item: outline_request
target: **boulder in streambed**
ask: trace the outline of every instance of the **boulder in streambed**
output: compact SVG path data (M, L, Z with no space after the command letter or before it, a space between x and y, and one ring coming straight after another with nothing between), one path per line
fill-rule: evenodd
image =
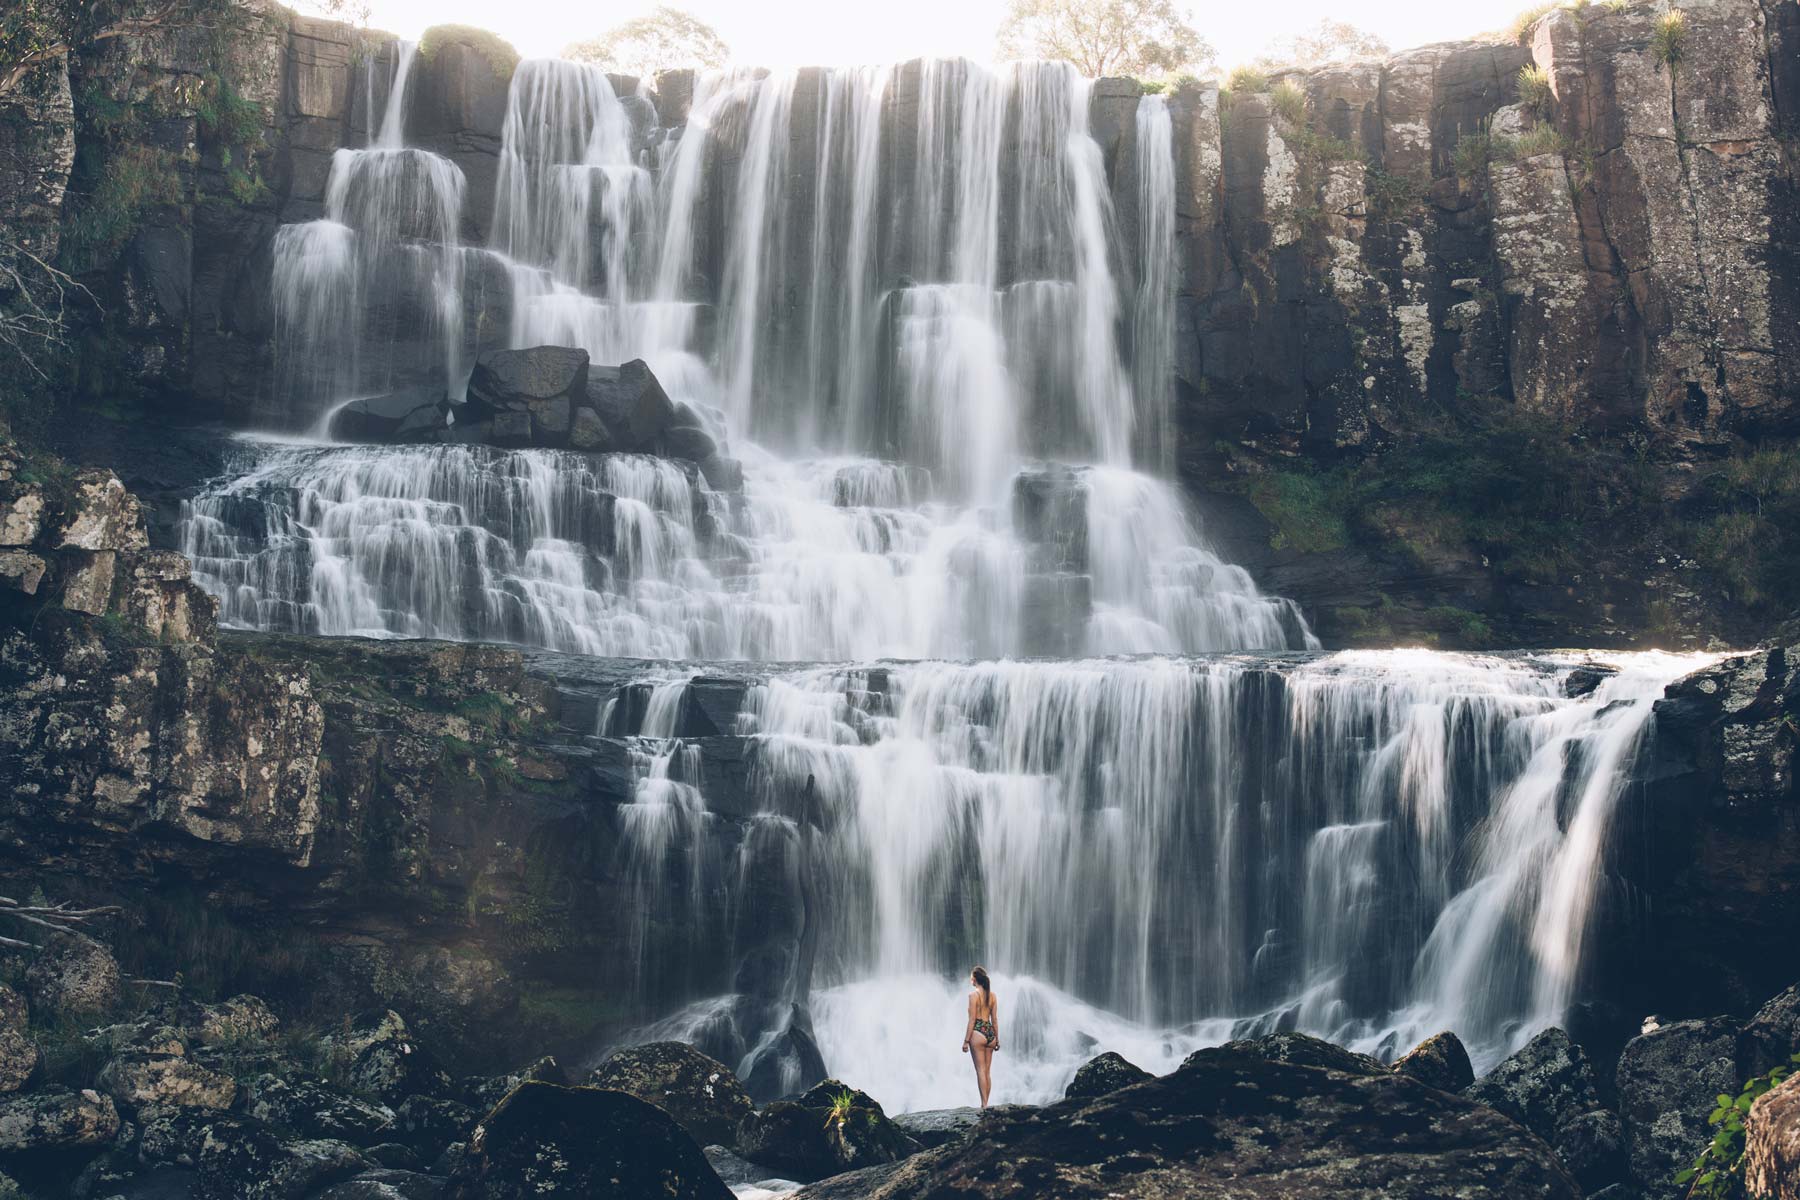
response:
M1462 1091L1474 1082L1473 1069L1465 1047L1453 1032L1445 1031L1428 1038L1393 1064L1392 1070L1439 1090L1453 1093Z
M699 1146L665 1112L636 1098L617 1091L527 1081L509 1094L476 1128L444 1192L445 1200L516 1200L521 1197L547 1195L594 1200L731 1200L732 1194L707 1161Z
M428 388L416 388L349 401L333 411L327 422L327 431L332 438L342 441L382 443L424 441L441 434L447 429L450 407L441 391Z
M1065 1099L1104 1095L1153 1077L1151 1073L1134 1065L1115 1052L1108 1051L1090 1060L1078 1070L1065 1091Z
M666 1041L622 1048L594 1069L588 1081L591 1086L624 1092L645 1101L668 1113L686 1132L702 1145L731 1145L741 1122L754 1111L750 1097L729 1067L682 1042Z
M888 1118L879 1103L866 1094L830 1078L812 1088L793 1101L775 1101L744 1119L737 1132L737 1150L748 1159L781 1169L795 1177L810 1180L896 1161L920 1151L920 1144Z

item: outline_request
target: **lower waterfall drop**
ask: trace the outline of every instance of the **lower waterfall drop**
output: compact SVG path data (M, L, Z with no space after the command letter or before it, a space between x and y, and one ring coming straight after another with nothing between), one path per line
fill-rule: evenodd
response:
M755 821L779 821L798 840L811 959L797 966L791 997L808 1008L827 1069L898 1111L949 1106L965 1099L967 1066L956 1052L963 975L979 960L992 971L1004 1003L1005 1070L997 1073L996 1101L1048 1102L1100 1048L1164 1073L1198 1046L1296 1028L1389 1060L1441 1029L1456 1031L1482 1069L1564 1016L1603 867L1605 834L1655 698L1709 657L1643 653L1600 656L1605 678L1587 695L1568 695L1575 656L1486 656L1391 650L1311 656L966 663L900 663L778 674L748 688L737 725L752 741ZM708 999L656 1026L727 1054L745 1034L729 997ZM668 853L717 856L701 835Z

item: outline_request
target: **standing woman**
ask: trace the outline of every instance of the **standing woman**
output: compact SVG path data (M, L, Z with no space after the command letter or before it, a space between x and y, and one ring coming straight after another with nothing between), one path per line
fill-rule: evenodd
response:
M991 1066L993 1055L999 1048L997 1002L991 989L989 976L983 967L976 966L971 973L971 982L974 986L968 1000L968 1020L962 1050L971 1054L976 1073L982 1109L987 1108L991 1086Z

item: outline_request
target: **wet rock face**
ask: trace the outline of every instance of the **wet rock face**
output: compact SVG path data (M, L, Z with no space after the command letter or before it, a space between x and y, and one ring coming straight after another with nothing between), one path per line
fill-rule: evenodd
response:
M1800 790L1796 782L1796 747L1800 745L1800 647L1779 647L1721 661L1673 684L1655 708L1653 738L1617 816L1622 875L1656 900L1649 918L1621 920L1618 933L1598 940L1597 975L1617 982L1616 1002L1636 1012L1710 1013L1751 1011L1793 983L1792 931L1800 926Z
M785 1170L796 1178L813 1179L893 1162L917 1152L920 1145L888 1119L879 1103L857 1090L828 1078L793 1101L776 1101L746 1118L737 1131L737 1149L747 1158Z
M875 1194L886 1200L912 1200L929 1196L1003 1197L1041 1194L1087 1200L1124 1194L1156 1199L1213 1194L1291 1200L1423 1200L1451 1195L1471 1200L1578 1197L1581 1192L1542 1142L1492 1110L1388 1073L1365 1076L1265 1059L1242 1049L1199 1051L1174 1073L1102 1097L1064 1102L1044 1109L995 1112L984 1121L978 1137L910 1160Z
M1152 1077L1150 1073L1132 1064L1116 1053L1108 1051L1090 1060L1079 1069L1065 1091L1065 1099L1071 1099L1104 1095Z
M1453 1032L1445 1031L1427 1039L1393 1064L1393 1071L1440 1090L1453 1093L1462 1091L1474 1082L1473 1070L1465 1048Z
M739 1125L754 1110L749 1096L729 1067L680 1042L661 1042L621 1049L594 1070L588 1081L591 1086L624 1092L652 1104L667 1113L701 1145L732 1145Z
M1740 1081L1735 1059L1737 1026L1727 1018L1675 1022L1655 1028L1627 1044L1617 1068L1617 1086L1631 1176L1648 1200L1676 1200L1683 1190L1672 1182L1675 1173L1690 1164L1712 1136L1707 1120L1717 1094L1737 1094Z
M634 1200L651 1195L676 1200L729 1200L731 1194L692 1139L663 1111L622 1092L530 1082L522 1085L482 1120L469 1141L465 1157L445 1189L446 1200L509 1200L521 1196L554 1195L608 1200Z

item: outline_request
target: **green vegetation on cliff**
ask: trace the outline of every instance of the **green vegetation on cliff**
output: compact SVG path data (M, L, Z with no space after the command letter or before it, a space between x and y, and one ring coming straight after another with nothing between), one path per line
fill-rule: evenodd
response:
M1243 460L1230 442L1218 446L1240 473L1232 489L1246 497L1270 524L1270 549L1304 555L1349 551L1397 557L1421 569L1456 561L1476 562L1501 580L1534 586L1567 584L1594 570L1631 573L1633 562L1668 551L1690 561L1704 584L1718 590L1747 623L1757 628L1790 615L1800 590L1800 449L1789 443L1740 444L1674 472L1693 481L1679 495L1670 491L1671 468L1688 455L1640 436L1594 436L1553 420L1496 404L1471 415L1426 424L1367 455L1329 465L1258 466ZM1445 609L1435 623L1460 644L1475 644L1490 622L1477 614ZM1369 637L1378 638L1398 614L1377 608L1358 615Z

